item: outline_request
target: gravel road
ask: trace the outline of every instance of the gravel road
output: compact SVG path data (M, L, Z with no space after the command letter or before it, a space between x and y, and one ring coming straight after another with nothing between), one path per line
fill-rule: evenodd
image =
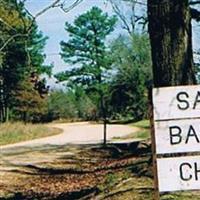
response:
M76 123L67 123L51 124L47 125L50 126L62 129L63 131L62 133L54 136L28 141L18 143L9 145L1 146L2 150L7 148L27 146L28 147L46 145L63 145L68 143L75 144L92 144L101 143L103 140L103 125L101 124L94 124L87 122L80 122ZM108 141L112 139L114 137L120 137L136 132L140 129L138 128L126 125L119 125L113 124L115 125L107 125L107 137Z

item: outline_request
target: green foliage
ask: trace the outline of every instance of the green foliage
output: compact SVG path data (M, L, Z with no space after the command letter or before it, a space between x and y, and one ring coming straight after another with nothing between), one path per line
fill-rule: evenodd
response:
M131 39L130 38L121 36L115 40L112 44L112 48L114 64L113 64L116 70L116 74L112 81L110 90L111 96L111 103L113 107L113 110L116 114L116 116L127 117L132 118L135 120L139 120L145 117L147 113L147 85L152 76L150 69L151 65L150 52L149 41L147 35L133 35Z
M33 84L28 81L22 81L18 86L14 92L13 90L12 96L14 96L14 101L12 104L14 108L13 107L14 118L20 120L18 119L22 119L25 122L37 122L41 121L42 116L47 113L47 104L46 99L40 97L37 90L35 90Z
M54 119L65 118L65 119L78 118L78 111L75 106L74 102L75 102L74 96L73 96L69 93L65 93L62 91L56 91L51 93L48 100L48 104L49 114L53 120Z
M82 88L78 87L77 87L72 90L66 91L56 91L51 93L48 100L49 118L49 120L62 119L66 119L70 120L75 119L90 120L94 118L95 118L96 112L96 108L89 97L86 95Z
M136 122L132 124L133 126L145 129L150 129L150 121L148 120L143 120Z
M61 81L67 80L69 84L81 85L87 93L91 98L98 109L99 116L106 118L106 109L104 99L105 94L107 86L108 72L111 68L112 61L109 55L111 54L110 50L105 44L106 39L109 34L113 31L116 21L116 17L110 17L106 14L102 12L102 10L94 6L92 9L76 18L73 25L66 23L66 30L69 34L70 39L66 42L62 41L61 44L61 48L62 52L61 55L65 62L70 64L74 67L72 69L61 73L55 76Z
M79 16L74 22L74 26L66 22L66 30L69 34L70 39L66 42L62 41L61 44L62 53L61 54L65 62L72 64L81 64L81 68L73 71L72 75L78 75L78 76L82 75L91 76L97 78L102 71L102 67L107 69L109 67L108 63L107 50L105 44L105 40L107 36L114 30L114 26L116 22L116 17L110 17L106 14L102 13L101 9L94 6L91 10L86 13Z
M45 65L43 64L45 59L44 48L46 44L48 37L43 36L42 32L40 31L38 31L38 26L34 23L32 26L31 31L29 34L29 36L26 42L26 46L27 58L28 59L27 62L29 69L27 69L36 72L38 75L46 73L47 75L51 76L51 72L53 67L52 65Z
M6 121L9 116L8 110L13 110L21 116L25 111L25 107L27 112L32 113L33 111L33 107L27 106L32 97L34 102L36 97L38 99L37 103L39 103L39 93L32 91L33 85L29 83L29 79L32 72L36 72L38 76L43 73L46 73L50 75L52 66L44 66L43 64L45 57L43 51L47 38L43 36L41 32L39 32L36 23L32 22L25 11L23 3L20 3L14 0L7 1L1 1L0 16L1 21L0 22L1 27L0 30L1 35L0 38L0 85L1 89L0 98L0 115L1 121ZM37 115L38 111L38 107L37 105L35 112ZM20 108L20 104L25 106L23 108ZM23 84L26 83L26 86Z
M116 21L116 17L108 17L108 15L103 13L99 8L94 7L86 13L79 16L74 22L74 26L66 22L66 30L69 34L70 39L66 42L62 41L61 46L62 51L61 55L65 62L73 65L75 64L79 64L79 66L73 68L73 69L57 75L57 78L61 81L65 80L69 80L69 78L73 77L73 82L80 83L84 85L91 86L102 82L103 75L110 67L109 51L105 45L105 40L108 34L112 32L114 28Z

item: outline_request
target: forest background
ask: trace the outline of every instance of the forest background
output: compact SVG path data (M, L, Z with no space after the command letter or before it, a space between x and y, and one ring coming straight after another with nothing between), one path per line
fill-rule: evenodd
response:
M40 5L41 9L37 12L38 6L34 7L38 1L17 1L13 0L5 1L0 1L1 7L1 12L0 69L0 118L1 122L12 121L37 122L47 122L55 120L79 121L80 120L97 120L111 121L115 120L126 121L136 121L147 118L147 91L148 87L152 85L152 65L149 39L147 29L146 3L134 1L90 1L90 5L87 1L67 2L69 1L45 1ZM56 52L48 52L48 49L53 49L48 42L53 40L44 35L51 35L53 32L45 33L41 32L37 24L45 20L45 26L50 30L57 31L59 18L52 16L55 20L54 23L48 22L48 19L53 12L62 12L66 16L65 20L61 19L63 26L64 37L59 39L59 44L51 43L51 46L58 45L60 50ZM199 82L199 40L198 35L199 25L198 19L193 22L193 40L196 74L197 78ZM71 11L73 8L75 12L82 13L72 17ZM108 14L100 8L107 8ZM93 5L99 5L99 8Z

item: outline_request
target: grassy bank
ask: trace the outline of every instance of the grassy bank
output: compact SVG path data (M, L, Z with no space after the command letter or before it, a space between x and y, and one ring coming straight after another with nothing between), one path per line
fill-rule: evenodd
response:
M134 139L132 138L143 139L149 139L150 137L150 127L149 120L141 120L143 121L139 121L134 123L130 123L127 125L140 128L137 132L131 133L125 136L121 137L114 137L113 139L119 140Z
M40 124L25 124L20 122L17 122L13 123L8 123L0 124L0 145L3 145L15 143L34 139L39 138L50 136L57 134L58 134L62 131L60 129L48 127L44 125Z
M130 124L136 127L142 128L145 129L149 129L150 128L150 124L149 120L143 120Z

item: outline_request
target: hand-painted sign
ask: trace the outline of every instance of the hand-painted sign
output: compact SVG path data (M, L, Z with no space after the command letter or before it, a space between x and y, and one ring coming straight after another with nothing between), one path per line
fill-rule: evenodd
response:
M155 150L157 160L157 167L158 187L160 192L176 191L181 190L195 190L200 189L200 155L192 156L161 158L157 158L157 154L185 153L194 152L200 152L200 85L196 86L183 86L160 88L155 88L153 91L154 118Z
M186 157L181 157L165 158L157 159L157 163L159 182L159 191L162 192L172 191L189 190L196 190L200 189L200 156L188 156Z
M197 86L181 86L175 87L155 88L153 91L154 113L154 119L155 121L160 120L183 119L188 118L200 118L200 87L199 85Z
M156 121L154 124L155 127L156 149L157 154L173 153L186 152L200 152L200 119L188 119L184 120L180 120L162 121Z

